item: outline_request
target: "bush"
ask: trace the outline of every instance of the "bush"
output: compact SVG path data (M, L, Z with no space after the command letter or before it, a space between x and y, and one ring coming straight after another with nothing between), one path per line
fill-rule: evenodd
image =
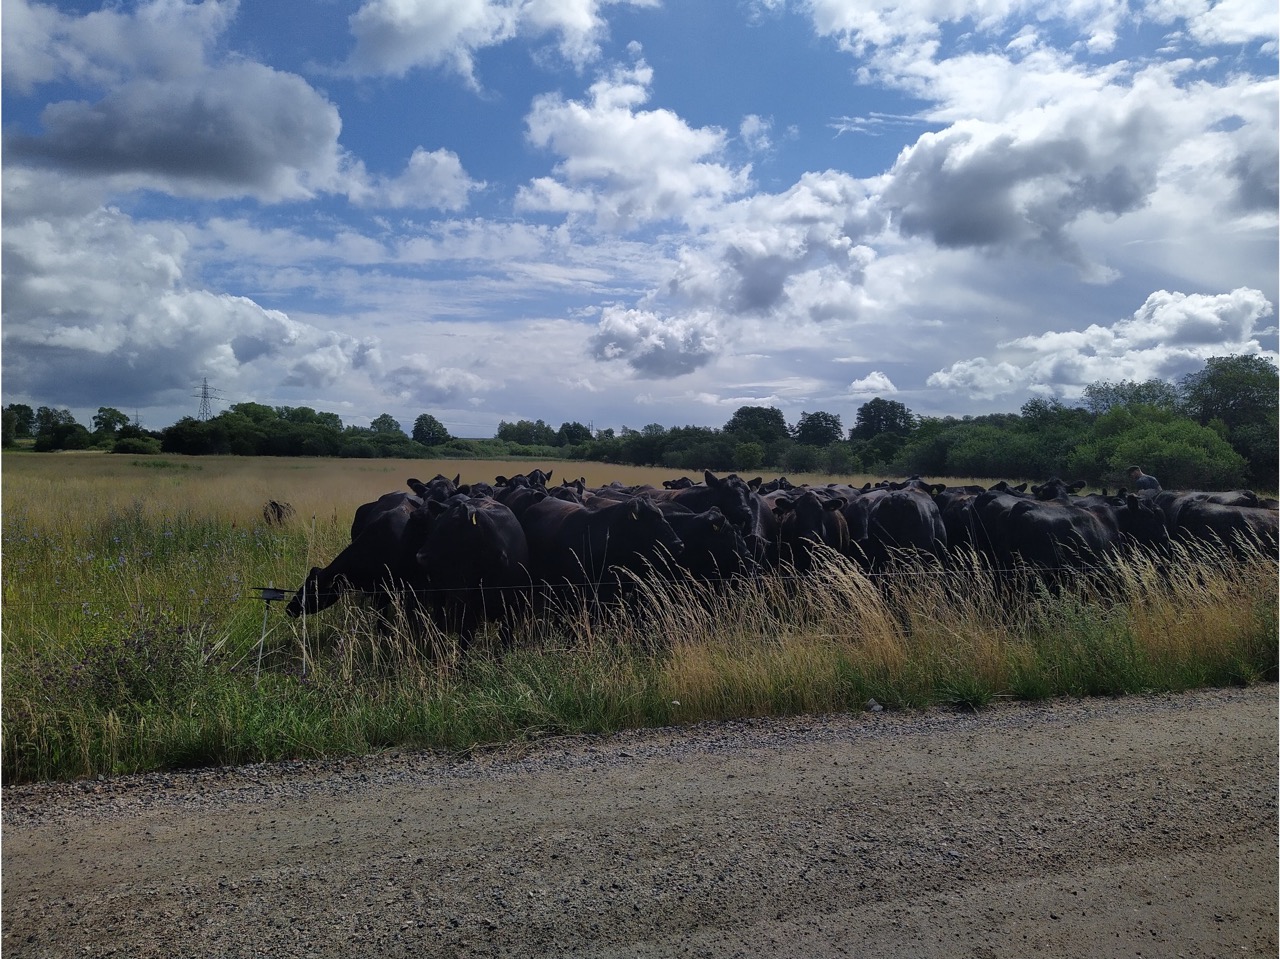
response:
M161 443L158 439L147 437L129 437L116 440L110 452L127 454L144 455L161 454Z

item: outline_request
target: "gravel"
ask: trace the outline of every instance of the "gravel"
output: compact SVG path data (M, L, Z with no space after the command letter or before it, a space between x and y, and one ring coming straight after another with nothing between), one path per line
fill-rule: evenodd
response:
M1264 686L1176 695L999 705L977 713L866 711L857 714L719 723L598 737L562 738L460 758L413 752L3 788L3 951L6 956L521 956L892 957L1099 956L1276 956L1277 943L1277 687Z

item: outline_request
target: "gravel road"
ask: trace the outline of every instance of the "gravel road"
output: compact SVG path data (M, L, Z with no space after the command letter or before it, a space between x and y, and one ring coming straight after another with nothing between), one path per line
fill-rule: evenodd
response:
M371 956L794 957L1276 957L1278 726L1276 685L1189 694L998 706L980 712L874 713L741 722L543 742L532 748L462 760L407 753L3 789L3 956L240 957Z

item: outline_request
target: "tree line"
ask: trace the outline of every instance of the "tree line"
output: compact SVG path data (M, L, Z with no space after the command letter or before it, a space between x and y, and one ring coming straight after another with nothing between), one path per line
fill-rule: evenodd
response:
M1077 405L1045 398L1028 401L1018 413L933 417L916 415L900 402L877 397L859 406L847 431L838 412L806 411L791 425L777 407L743 406L720 428L652 425L595 430L577 421L554 428L542 420L501 421L493 439L456 439L432 413L420 414L408 434L391 414L381 414L367 427L344 426L336 413L242 402L205 421L188 416L160 431L146 431L117 409L101 406L87 428L66 410L9 403L4 409L0 439L7 448L29 440L37 451L97 449L136 454L154 453L403 458L487 458L538 457L666 467L677 470L818 472L953 477L1041 478L1056 475L1121 485L1126 467L1137 464L1172 488L1228 488L1249 485L1273 491L1277 486L1280 379L1275 365L1261 356L1234 355L1209 359L1203 368L1177 381L1098 381L1086 387Z

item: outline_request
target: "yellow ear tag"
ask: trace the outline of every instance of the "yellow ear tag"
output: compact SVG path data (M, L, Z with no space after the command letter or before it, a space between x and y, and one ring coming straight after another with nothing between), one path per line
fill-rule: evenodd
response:
M472 513L470 518L472 525L477 525L477 514Z

